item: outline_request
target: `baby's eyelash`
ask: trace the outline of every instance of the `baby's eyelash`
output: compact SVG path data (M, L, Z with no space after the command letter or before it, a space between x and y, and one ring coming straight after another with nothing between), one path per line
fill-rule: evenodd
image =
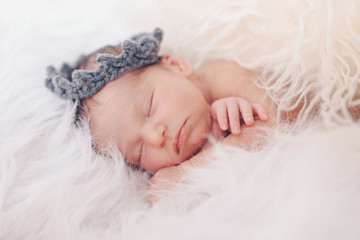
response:
M153 99L154 93L152 93L149 103L149 106L147 115L149 118L151 110L152 106Z
M141 146L139 152L139 158L138 162L137 162L139 166L141 166L142 158L143 153L144 143L141 143Z

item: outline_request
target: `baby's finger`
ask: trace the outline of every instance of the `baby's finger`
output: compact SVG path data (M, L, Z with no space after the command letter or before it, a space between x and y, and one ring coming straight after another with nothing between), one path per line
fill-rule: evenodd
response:
M242 117L246 125L252 125L254 122L252 107L250 103L248 101L244 100L238 100L238 106L242 115Z
M221 129L221 130L226 131L228 128L228 121L226 105L225 103L219 102L212 108L212 112L213 118L215 118L217 121Z
M268 119L267 115L265 110L261 104L252 104L252 108L254 113L255 113L259 116L260 120L265 121Z
M231 132L236 135L240 134L241 131L240 126L240 116L239 109L237 101L233 100L235 101L229 101L227 104L227 109L229 121Z

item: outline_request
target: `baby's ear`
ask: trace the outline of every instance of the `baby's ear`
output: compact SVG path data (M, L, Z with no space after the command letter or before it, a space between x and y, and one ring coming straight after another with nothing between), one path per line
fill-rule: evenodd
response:
M193 72L193 68L192 68L191 64L184 59L183 58L171 55L166 55L161 57L161 63L162 63L170 67L176 71L182 73L187 77L191 76Z

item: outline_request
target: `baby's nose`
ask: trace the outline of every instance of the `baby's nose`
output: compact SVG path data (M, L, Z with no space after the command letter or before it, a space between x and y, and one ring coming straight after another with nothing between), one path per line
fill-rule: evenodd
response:
M161 123L157 123L152 126L148 126L148 128L146 132L144 137L147 142L155 147L160 148L161 148L165 145L166 137L167 126L165 124Z

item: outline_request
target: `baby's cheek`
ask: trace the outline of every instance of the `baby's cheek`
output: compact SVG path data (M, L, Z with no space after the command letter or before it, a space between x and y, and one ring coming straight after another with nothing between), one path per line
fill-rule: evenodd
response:
M203 121L202 123L197 125L192 132L190 137L189 139L189 143L192 148L196 148L195 150L199 149L198 148L203 146L203 145L206 141L209 133L211 129L211 122L209 125L208 121Z
M169 157L167 151L166 153L165 149L149 149L148 152L147 158L143 160L142 167L146 170L147 170L151 172L155 172L159 170L160 169L167 167L172 166L174 161Z

